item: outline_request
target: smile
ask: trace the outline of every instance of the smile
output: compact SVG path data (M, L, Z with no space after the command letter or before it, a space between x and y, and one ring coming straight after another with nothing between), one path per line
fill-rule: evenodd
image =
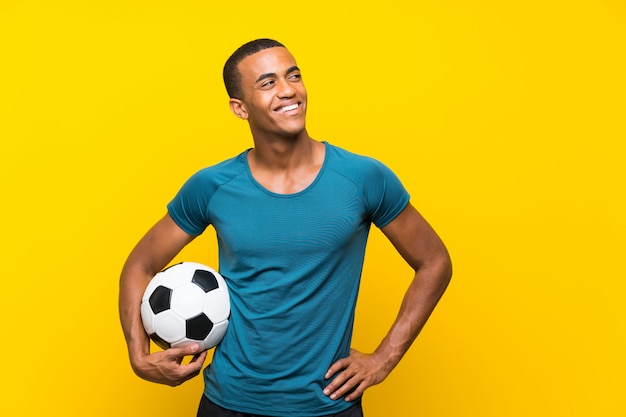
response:
M286 113L286 112L295 110L299 108L299 103L295 103L295 104L290 105L279 108L276 111L280 113Z

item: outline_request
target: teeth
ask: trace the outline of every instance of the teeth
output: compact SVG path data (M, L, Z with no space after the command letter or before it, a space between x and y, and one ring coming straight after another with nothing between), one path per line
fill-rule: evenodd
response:
M298 108L298 104L297 103L292 105L286 106L278 110L282 113L284 113L288 111L294 110Z

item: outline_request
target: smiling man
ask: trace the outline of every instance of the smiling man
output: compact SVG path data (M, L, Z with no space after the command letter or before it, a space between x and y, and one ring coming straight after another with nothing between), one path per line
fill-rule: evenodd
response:
M421 330L449 283L452 265L444 245L433 230L409 202L409 195L397 177L385 166L372 158L356 155L331 144L311 139L306 129L307 94L296 60L280 42L261 38L241 46L226 62L223 72L232 113L249 123L254 147L230 159L196 172L184 185L168 205L166 215L141 239L125 263L120 282L120 315L134 372L146 380L175 386L199 374L207 354L192 346L150 353L150 342L140 322L141 295L152 276L168 264L182 248L212 225L217 235L219 248L219 270L228 283L231 297L231 317L227 333L215 350L212 364L204 369L205 388L197 415L202 417L245 416L327 416L362 417L361 397L367 388L384 380L399 362ZM380 228L415 272L392 327L373 353L363 353L350 348L354 316L367 238L371 223ZM185 355L195 355L190 363L181 362Z

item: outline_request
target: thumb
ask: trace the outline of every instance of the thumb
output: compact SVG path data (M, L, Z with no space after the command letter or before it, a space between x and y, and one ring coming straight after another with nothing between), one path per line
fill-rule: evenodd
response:
M166 351L171 357L176 358L181 358L185 356L192 355L196 354L196 353L200 352L200 345L195 343L181 347L175 348L171 348Z

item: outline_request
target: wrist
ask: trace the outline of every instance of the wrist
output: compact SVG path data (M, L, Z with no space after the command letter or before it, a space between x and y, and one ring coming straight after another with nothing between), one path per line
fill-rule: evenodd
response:
M395 368L400 361L406 351L406 350L399 347L395 347L390 344L388 340L384 340L374 352L373 354L376 359L381 365L381 369L389 373Z

